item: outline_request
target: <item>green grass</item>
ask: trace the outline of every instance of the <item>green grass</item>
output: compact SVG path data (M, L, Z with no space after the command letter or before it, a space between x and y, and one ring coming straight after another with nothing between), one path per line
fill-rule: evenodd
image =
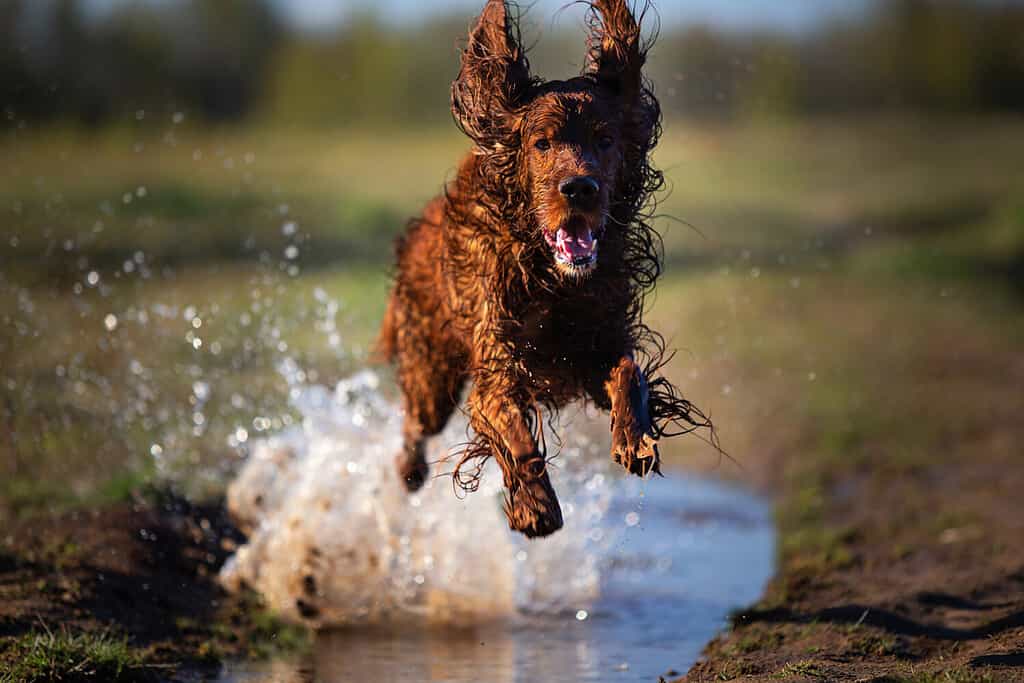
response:
M250 616L251 626L248 637L249 656L261 659L266 659L280 654L292 655L306 651L311 647L311 634L309 630L302 627L286 623L274 614L265 610L258 610Z
M778 679L787 680L797 677L820 679L827 677L827 673L822 669L820 665L811 660L805 660L787 664L778 672L771 677Z
M9 641L4 652L0 650L0 662L6 663L6 673L0 673L0 683L47 683L54 681L73 683L79 681L104 681L115 683L157 680L153 669L145 665L143 655L129 644L126 639L106 633L73 633L67 630L55 632L48 631L34 632Z

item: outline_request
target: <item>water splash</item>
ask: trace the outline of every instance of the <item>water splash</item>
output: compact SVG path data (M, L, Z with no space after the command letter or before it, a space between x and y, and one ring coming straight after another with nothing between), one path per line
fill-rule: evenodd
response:
M501 507L501 475L491 463L478 492L458 497L448 476L451 464L434 464L435 477L419 492L408 496L395 473L393 459L400 449L401 411L379 393L377 376L367 370L339 383L334 390L299 383L297 365L286 362L282 370L291 385L290 400L302 422L253 444L250 457L228 490L228 507L250 532L250 538L222 571L222 581L231 589L247 584L260 592L272 608L284 615L319 626L412 620L464 624L502 619L530 612L582 614L599 595L601 559L616 537L604 527L614 481L588 455L596 446L583 435L564 446L551 475L561 495L566 528L548 539L530 542L509 531ZM455 418L435 441L429 459L444 460L448 446L466 441L466 421Z

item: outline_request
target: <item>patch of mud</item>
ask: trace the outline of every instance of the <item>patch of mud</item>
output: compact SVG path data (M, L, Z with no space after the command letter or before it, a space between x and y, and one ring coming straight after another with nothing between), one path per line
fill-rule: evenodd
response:
M71 629L96 633L108 630L128 636L133 645L149 647L153 660L179 662L199 656L214 638L210 628L215 619L233 619L231 602L213 579L226 558L243 537L231 523L223 507L215 505L196 505L166 494L160 501L113 505L105 508L36 518L8 526L0 540L0 636L15 636L41 629ZM233 639L238 648L222 642L224 654L245 654L245 625L238 620Z

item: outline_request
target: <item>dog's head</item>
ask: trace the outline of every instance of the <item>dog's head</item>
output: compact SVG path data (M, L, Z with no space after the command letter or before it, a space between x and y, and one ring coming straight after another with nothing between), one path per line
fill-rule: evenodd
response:
M566 81L543 81L532 76L507 1L489 0L470 34L459 75L452 88L452 110L458 125L475 142L475 153L481 156L481 181L516 186L506 199L506 204L525 203L525 207L501 207L518 215L549 246L555 270L564 276L581 279L597 268L599 243L607 230L626 229L648 190L646 159L657 135L660 110L641 73L646 53L638 24L625 0L592 0L589 47L583 75Z

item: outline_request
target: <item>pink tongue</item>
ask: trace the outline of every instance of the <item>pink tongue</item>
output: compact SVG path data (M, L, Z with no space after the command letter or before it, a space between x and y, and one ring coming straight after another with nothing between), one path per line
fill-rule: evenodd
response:
M571 260L583 257L588 257L592 254L594 246L594 242L592 234L589 229L580 234L574 235L569 233L564 229L559 229L556 236L556 243L559 250L567 257Z

